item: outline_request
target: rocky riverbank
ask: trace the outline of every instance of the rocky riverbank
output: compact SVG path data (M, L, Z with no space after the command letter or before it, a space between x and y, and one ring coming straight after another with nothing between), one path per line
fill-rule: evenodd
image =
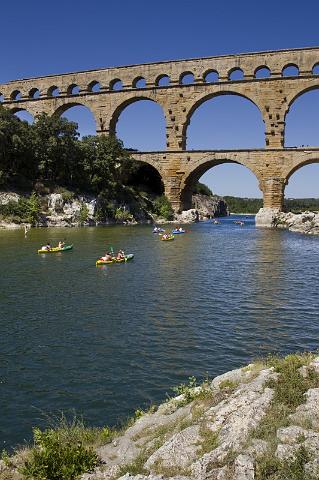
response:
M65 429L47 430L43 438L37 431L37 438L56 439L65 443L64 448L70 449L70 441L87 449L93 455L95 468L91 467L91 473L84 473L81 480L169 480L285 480L289 479L304 480L314 480L319 478L319 357L309 354L287 356L283 359L272 357L226 373L195 387L195 379L190 379L189 385L182 385L174 390L179 394L161 405L146 412L138 411L126 427L116 431L105 428L99 431L69 427L69 439ZM49 453L40 445L3 459L0 470L0 479L23 479L22 471L37 471L35 467L38 462L38 473L33 478L59 478L42 474L51 462L47 459L41 463L40 457ZM56 467L58 460L52 458L53 453L49 457ZM89 468L85 462L82 471ZM66 479L75 477L60 477Z
M308 211L296 214L291 212L286 213L275 209L263 208L258 213L256 216L256 226L278 228L284 228L289 230L295 232L313 235L319 235L319 212L310 212Z
M36 223L40 227L66 227L115 224L116 223L166 223L168 220L155 214L151 199L142 196L136 197L130 194L130 200L123 202L114 201L109 203L110 214L101 216L101 200L96 197L85 195L77 195L67 191L62 193L52 193L38 197L40 208ZM175 223L192 223L202 219L210 218L214 216L220 216L229 215L227 204L219 197L196 194L193 198L194 208L175 214L171 221ZM28 222L15 215L0 216L0 228L18 228ZM29 197L15 192L0 192L0 208L9 204L18 205L20 199Z
M274 218L274 223L277 228L286 228L291 231L296 232L313 235L319 235L319 212L304 212L299 214L295 214L291 212L285 213L281 212Z

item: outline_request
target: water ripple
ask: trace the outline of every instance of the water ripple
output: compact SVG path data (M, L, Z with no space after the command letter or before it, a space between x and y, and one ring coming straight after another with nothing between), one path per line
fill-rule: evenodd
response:
M191 226L191 232L170 243L160 242L146 226L75 229L67 231L68 240L75 245L74 251L61 255L36 256L35 252L38 245L45 243L49 235L52 242L66 237L65 229L32 230L25 240L21 232L0 232L1 287L0 292L1 317L0 356L0 447L14 444L30 438L32 425L45 423L41 412L76 409L92 425L114 424L138 407L165 400L165 392L191 375L203 378L207 373L212 376L236 367L270 351L286 353L292 351L318 348L319 312L319 238L278 231L256 230L252 221L240 229L230 217L217 227L209 222ZM134 262L97 269L94 264L95 260L111 244L136 254Z

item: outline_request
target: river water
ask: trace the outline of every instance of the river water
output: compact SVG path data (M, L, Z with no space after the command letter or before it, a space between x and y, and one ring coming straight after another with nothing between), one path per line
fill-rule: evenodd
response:
M125 226L61 229L32 229L25 240L23 231L0 231L0 450L30 439L33 425L46 425L45 415L74 410L90 424L98 426L117 423L138 408L163 401L171 387L194 375L199 379L216 375L244 364L257 357L272 352L284 353L318 348L319 328L319 238L282 231L256 229L252 217L241 227L233 223L236 217L222 218L220 226L205 222L189 226L187 234L177 236L174 242L161 242L149 226ZM94 262L111 245L136 255L132 262L97 268ZM35 254L38 247L49 240L54 243L61 239L74 244L73 251L42 256Z

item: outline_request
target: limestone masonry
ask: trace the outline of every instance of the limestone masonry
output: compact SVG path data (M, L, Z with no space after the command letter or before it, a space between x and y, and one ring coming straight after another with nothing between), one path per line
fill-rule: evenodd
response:
M319 48L295 49L162 62L85 71L12 81L5 84L0 84L0 98L4 106L15 112L26 110L34 115L45 112L50 115L60 115L72 106L81 105L88 107L95 116L97 134L115 134L117 122L122 111L131 103L142 100L152 100L162 107L166 121L167 150L159 152L137 152L133 157L155 167L161 174L166 193L176 211L190 208L192 185L208 169L219 164L232 162L244 165L257 176L263 196L265 208L281 210L283 205L284 189L293 173L302 166L319 160L319 148L284 148L285 119L291 105L303 93L319 87L319 75L314 74L314 69L319 63ZM193 113L204 101L222 94L232 94L239 95L253 102L260 110L265 126L265 148L256 150L206 151L186 151L186 131ZM284 69L289 66L297 66L298 76L284 76ZM233 72L239 70L243 73L242 80L231 80ZM258 78L258 72L266 67L270 75L266 78ZM183 83L187 74L193 74L193 83ZM212 73L216 77L212 83L210 80Z

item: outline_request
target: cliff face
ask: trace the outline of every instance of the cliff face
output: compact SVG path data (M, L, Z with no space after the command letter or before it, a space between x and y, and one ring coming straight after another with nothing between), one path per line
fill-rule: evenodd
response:
M201 220L214 217L225 216L229 215L228 207L225 201L221 197L214 195L215 196L210 196L199 194L194 194L192 200L193 204L193 208L197 210L199 215L199 220Z
M142 200L131 197L126 203L114 201L109 203L114 212L119 209L119 217L117 218L111 215L99 220L98 211L101 204L97 197L86 195L78 195L70 194L53 193L39 197L41 208L36 226L49 227L70 227L84 225L91 225L119 223L132 223L152 221L152 215L147 211L149 206L145 199L142 206ZM0 205L17 204L22 196L14 192L0 192ZM0 219L0 227L9 228L16 228L26 222L13 215L6 218ZM129 212L134 211L134 216Z

